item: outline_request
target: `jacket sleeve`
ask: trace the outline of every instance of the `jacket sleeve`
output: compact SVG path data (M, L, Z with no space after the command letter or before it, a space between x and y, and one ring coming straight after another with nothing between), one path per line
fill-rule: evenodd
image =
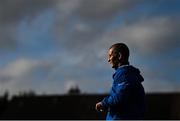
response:
M117 105L123 105L124 101L125 103L129 95L129 91L130 85L127 83L123 82L118 84L117 84L113 86L111 91L110 95L106 97L101 101L102 105L106 108L111 107L113 107Z

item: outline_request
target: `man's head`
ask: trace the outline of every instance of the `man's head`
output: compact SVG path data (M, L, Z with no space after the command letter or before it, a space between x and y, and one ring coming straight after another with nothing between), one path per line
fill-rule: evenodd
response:
M115 43L117 44L113 44L109 49L108 54L108 62L113 66L111 67L117 69L119 66L129 64L129 50L127 46L128 45L126 45L123 43Z

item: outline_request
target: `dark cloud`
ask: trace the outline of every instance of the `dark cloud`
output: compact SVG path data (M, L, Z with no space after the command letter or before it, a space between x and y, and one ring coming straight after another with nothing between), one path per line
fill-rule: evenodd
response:
M129 2L131 1L123 0L110 0L112 1L106 0L99 0L93 1L95 0L87 1L82 0L82 1L76 11L78 16L82 19L86 19L87 21L94 20L98 20L102 21L104 18L105 20L112 19L113 17L113 16L124 11L131 9L131 7L133 7L138 4L141 0L136 0Z
M32 17L33 15L37 15L37 13L39 13L41 11L50 7L54 4L55 1L53 0L12 0L14 1L10 0L1 0L0 3L0 21L1 25L3 22L3 24L8 23L6 24L10 23L14 23L17 22L23 18L24 17L28 16Z
M138 0L131 2L124 0L118 1L120 0L110 0L112 1L106 0L87 1L81 0L68 0L70 1L66 1L62 2L58 9L60 14L59 13L59 18L57 22L56 27L57 38L59 41L60 45L62 45L65 47L70 48L75 51L78 49L83 48L88 48L88 45L92 45L98 41L100 41L97 39L100 39L108 28L112 21L116 15L132 8L138 4L138 3L143 1L139 0Z
M18 24L26 18L30 21L37 16L44 10L46 10L52 8L55 4L55 0L1 0L0 3L0 48L11 49L16 49L18 46L17 33L17 28Z
M17 41L15 39L16 35L15 34L15 29L14 31L13 27L3 27L3 25L0 29L0 48L3 49L9 49L7 50L11 49L9 50L16 48L17 44Z
M10 23L12 27L13 26L12 30L16 32L16 27L17 23L21 21L25 18L30 21L37 16L44 10L51 9L57 9L57 22L55 25L58 31L56 32L58 36L58 40L61 40L60 44L63 44L69 48L73 48L72 45L78 45L74 48L81 48L82 43L86 43L94 41L103 34L111 19L117 14L134 6L138 4L142 0L138 0L131 2L124 0L121 1L117 0L110 0L112 1L106 0L89 1L79 0L25 0L27 1L21 0L2 0L0 3L0 25L8 26ZM1 39L2 43L5 43L4 46L9 45L4 42L7 40L9 44L10 43L17 43L16 37L12 35L11 29L5 33L4 31L1 35L5 37ZM10 36L4 36L9 34Z

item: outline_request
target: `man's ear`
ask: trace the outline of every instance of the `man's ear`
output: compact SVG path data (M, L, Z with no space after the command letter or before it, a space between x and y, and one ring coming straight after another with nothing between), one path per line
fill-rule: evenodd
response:
M119 58L117 59L121 60L122 59L122 55L119 51L118 55L119 53Z

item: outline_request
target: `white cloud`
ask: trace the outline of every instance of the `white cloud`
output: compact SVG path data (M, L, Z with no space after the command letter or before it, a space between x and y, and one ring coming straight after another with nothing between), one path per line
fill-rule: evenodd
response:
M51 73L52 67L53 69L55 65L54 64L50 59L49 61L43 60L39 60L24 58L19 58L14 61L8 64L3 68L0 71L0 81L1 83L0 88L1 92L0 93L2 93L7 90L12 94L19 93L19 91L26 91L31 89L38 90L38 89L40 85L39 83L43 83L44 80L45 84L47 80L48 82L50 71ZM41 78L41 73L43 73L42 77Z
M160 53L163 52L170 51L168 50L176 48L180 46L178 42L180 38L180 36L178 33L180 26L179 22L178 22L180 18L178 17L173 18L165 16L160 16L162 17L154 17L139 21L132 24L121 26L117 29L112 32L104 34L103 40L112 43L116 41L123 42L127 43L134 51L139 51L137 52L145 55L149 55L154 54L155 56Z
M22 76L26 74L26 73L30 71L36 66L37 66L38 63L36 61L32 60L30 60L21 58L12 63L8 64L6 68L4 69L2 73L5 75L8 75L12 77L12 78Z

